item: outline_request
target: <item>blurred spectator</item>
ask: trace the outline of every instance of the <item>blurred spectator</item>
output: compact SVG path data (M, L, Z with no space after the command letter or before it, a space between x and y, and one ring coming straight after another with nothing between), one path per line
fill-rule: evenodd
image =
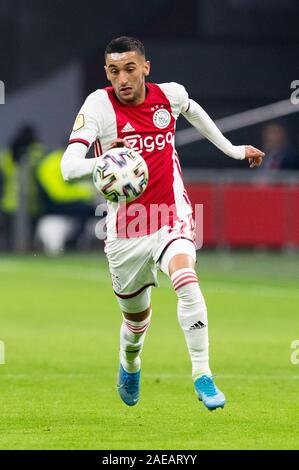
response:
M51 255L56 255L61 253L65 247L66 242L76 244L79 238L83 234L87 220L95 215L95 191L91 181L81 180L66 182L61 175L60 163L64 150L58 149L40 159L36 172L36 176L39 188L43 214L38 223L36 233L36 237L41 243L46 252Z
M266 153L266 157L263 162L262 168L265 170L276 170L283 169L288 170L295 169L299 169L299 156L291 145L286 128L282 125L278 123L269 123L262 128L262 150Z
M35 129L31 126L26 124L19 130L13 138L10 147L0 152L0 172L1 176L0 207L2 218L4 221L4 249L9 250L16 248L18 241L24 234L17 233L18 224L17 222L18 214L21 210L26 218L27 229L29 234L33 231L33 227L39 210L37 192L34 175L36 165L43 152L43 148L37 138ZM25 170L22 174L26 176L25 180L21 173L22 166Z

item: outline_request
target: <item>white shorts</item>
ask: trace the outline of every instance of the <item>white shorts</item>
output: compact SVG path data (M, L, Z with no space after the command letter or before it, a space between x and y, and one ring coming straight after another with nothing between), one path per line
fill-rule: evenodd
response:
M108 261L114 291L118 298L123 299L133 298L151 286L158 286L157 277L157 270L160 269L168 274L168 262L174 254L185 253L191 255L195 259L194 230L194 222L191 214L175 222L174 227L164 226L156 232L142 237L128 238L120 238L106 242L105 247L105 251ZM184 243L175 242L177 239Z

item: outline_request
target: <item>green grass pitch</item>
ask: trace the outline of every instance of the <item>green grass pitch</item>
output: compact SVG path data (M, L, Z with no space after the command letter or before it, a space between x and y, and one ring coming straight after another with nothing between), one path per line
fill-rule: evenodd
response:
M224 409L209 412L195 397L191 377L191 368L183 335L177 322L175 296L166 277L160 274L160 289L153 289L153 317L142 355L141 399L136 407L129 408L122 403L116 391L116 380L118 368L118 342L121 317L112 291L105 258L100 255L68 255L54 260L40 255L24 257L0 256L0 339L5 343L5 364L0 365L1 410L0 415L0 449L299 449L299 366L291 363L291 342L299 338L299 255L209 253L199 252L197 267L203 292L206 298L209 313L211 366L217 384L227 396L227 403Z

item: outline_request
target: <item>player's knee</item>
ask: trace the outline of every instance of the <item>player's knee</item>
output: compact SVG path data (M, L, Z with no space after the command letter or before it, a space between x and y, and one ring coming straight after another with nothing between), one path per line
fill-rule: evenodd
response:
M125 319L136 322L141 322L145 320L150 316L151 312L151 307L150 305L147 309L141 312L135 313L130 313L122 310L123 315Z
M134 297L126 298L117 297L118 302L121 310L126 317L130 320L137 321L142 321L150 315L151 309L151 289L149 286L140 293Z
M128 318L123 313L123 323L121 329L123 338L127 338L130 341L132 338L132 334L134 338L134 344L138 346L138 338L140 341L140 338L147 330L150 324L151 318L151 311L149 315L150 316L148 316L142 320L137 318L130 319Z
M193 270L196 259L196 252L194 243L188 239L181 238L175 240L171 242L162 256L159 264L162 271L167 275L171 276L178 270L184 268L189 268Z

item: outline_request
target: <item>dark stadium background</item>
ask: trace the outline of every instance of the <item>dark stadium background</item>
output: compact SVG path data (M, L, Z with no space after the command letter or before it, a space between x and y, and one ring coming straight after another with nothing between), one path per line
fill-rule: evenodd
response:
M1 151L11 148L18 139L24 126L33 126L35 139L44 145L44 153L65 148L75 115L87 95L97 88L107 86L103 68L103 49L111 38L121 35L134 35L145 43L148 58L152 64L151 81L176 81L184 85L192 98L198 101L214 120L287 99L291 96L291 83L298 78L299 71L297 57L299 41L298 17L299 5L295 0L190 0L186 2L174 0L115 2L89 1L85 3L69 1L24 1L1 2L0 17L0 55L1 59L0 78L5 84L5 104L0 106L0 147ZM211 190L215 201L219 199L219 179L254 183L255 178L286 185L293 181L299 168L299 126L298 111L274 120L285 129L287 146L291 149L291 161L274 172L265 169L249 172L247 162L238 162L224 156L215 147L204 140L177 146L187 183L192 183L193 202L211 203ZM265 121L225 133L234 144L249 143L263 149L263 128L269 123ZM290 220L282 231L287 232L293 225L293 233L288 236L282 235L272 242L263 236L256 244L278 247L299 245L299 227ZM298 192L293 183L290 203L288 193L288 185L283 195L285 203L282 207L274 206L274 211L299 212ZM40 204L36 218L48 213L63 213L64 207L54 207L51 195L47 195L47 205ZM284 224L282 219L261 227L263 233L278 231L277 225ZM237 236L239 246L256 245L255 238L251 241ZM212 182L214 186L203 187L203 192L194 187L199 181ZM0 199L5 189L4 172L0 169ZM207 245L216 245L217 231L214 226L215 236L206 239ZM178 130L188 127L188 123L182 117L178 123ZM217 244L234 245L234 236ZM220 211L234 212L234 207L220 207ZM6 223L0 220L0 233L4 233ZM272 193L258 195L271 201ZM35 227L26 229L32 239ZM26 205L18 212L31 212ZM209 211L216 212L217 208L216 202ZM10 243L0 242L4 250ZM270 206L266 204L263 210L269 212ZM207 221L208 232L212 222Z
M74 61L79 61L82 68L82 81L81 94L77 98L76 106L95 88L107 85L103 69L103 50L107 42L113 37L124 34L137 36L145 43L148 58L152 61L151 81L177 81L185 85L191 96L202 104L214 119L284 99L290 95L290 83L298 77L298 57L299 34L298 24L299 4L294 0L189 0L185 2L178 0L161 0L120 2L88 1L84 3L67 0L63 1L12 0L8 2L1 1L0 20L0 47L1 61L0 78L6 83L7 103L12 95L29 87L33 87L43 80ZM234 167L236 163L221 157L208 145L202 143L199 145L191 145L180 151L184 165L218 167L227 164ZM242 143L244 138L258 145L260 141L259 129L254 127L229 135L232 140ZM294 146L298 144L298 115L287 120ZM61 135L68 134L68 121L61 130ZM1 121L5 120L5 107L1 111ZM45 110L41 110L38 120L42 121ZM9 125L13 132L13 121Z
M0 106L0 150L11 148L18 139L24 125L32 126L37 140L44 146L44 153L65 148L74 118L86 96L97 88L107 86L103 68L103 49L111 38L121 35L134 35L143 41L152 64L151 81L176 81L184 85L192 98L198 101L214 120L287 99L291 96L291 83L299 77L298 60L299 31L297 22L299 5L295 0L190 0L186 2L174 0L115 2L89 1L85 3L69 1L24 1L1 2L0 17L0 55L1 59L0 78L5 84L5 104ZM291 203L288 195L289 181L293 182L299 168L299 126L298 111L274 120L285 129L287 145L291 152L291 161L274 172L263 169L249 172L247 162L238 162L226 157L212 145L204 140L180 146L178 140L178 149L186 181L192 183L192 202L201 202L210 207L210 212L217 212L217 201L223 199L218 189L223 177L233 182L246 181L253 185L256 178L285 185L283 195L285 205L272 207L271 212L289 211L291 215L299 210L297 187L292 186ZM267 236L250 240L241 236L217 239L217 228L209 225L220 224L218 215L215 222L206 221L207 232L214 231L214 235L206 238L206 245L234 246L236 237L238 246L267 245L274 247L299 246L299 226L290 219L282 229L283 218L257 228ZM269 123L263 122L227 132L227 137L235 144L248 143L263 149L263 128ZM48 213L63 214L64 208L52 205L51 195L47 195L47 204L40 204L36 218ZM278 224L283 232L294 231L288 235L280 235L275 241L268 240L267 233L279 231ZM219 212L242 213L242 207L221 207ZM29 240L34 237L35 223L27 229ZM268 200L271 205L273 199L271 193L256 196ZM178 123L178 130L189 126L182 117ZM210 187L193 187L200 181L209 182ZM4 177L0 178L0 197L3 197ZM0 233L4 233L7 224L0 219ZM223 227L221 232L234 231L234 227ZM271 207L267 202L263 210L269 213ZM280 198L274 186L274 199ZM10 244L1 241L4 250ZM30 211L26 205L19 212ZM240 200L248 198L246 191ZM32 247L29 241L22 245Z

